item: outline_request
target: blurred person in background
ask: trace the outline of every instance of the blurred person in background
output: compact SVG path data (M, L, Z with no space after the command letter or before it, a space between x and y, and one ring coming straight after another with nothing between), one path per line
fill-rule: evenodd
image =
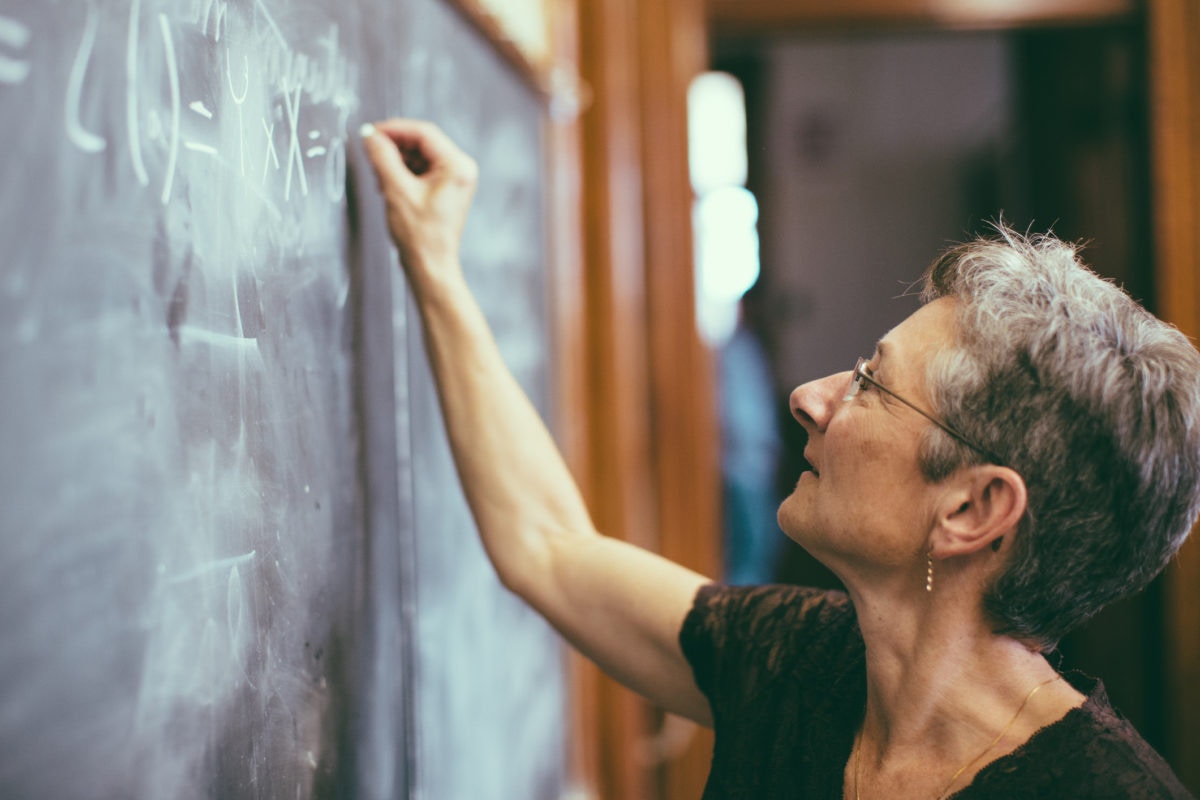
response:
M744 294L739 305L739 319L730 337L719 349L717 355L724 527L725 582L732 585L766 583L774 580L783 537L776 520L778 501L776 485L782 443L777 422L774 383L761 335L764 298L763 284L759 280Z

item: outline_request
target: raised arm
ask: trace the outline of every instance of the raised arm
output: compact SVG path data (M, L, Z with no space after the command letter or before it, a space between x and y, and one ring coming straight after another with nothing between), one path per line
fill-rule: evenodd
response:
M615 678L669 710L705 724L711 724L710 710L679 647L678 634L696 591L708 579L656 555L597 533L576 485L541 419L503 362L481 310L468 289L459 262L459 242L476 184L477 165L433 125L418 121L392 120L364 128L364 142L387 206L388 223L421 316L425 340L457 469L485 548L502 582L540 612L566 639Z

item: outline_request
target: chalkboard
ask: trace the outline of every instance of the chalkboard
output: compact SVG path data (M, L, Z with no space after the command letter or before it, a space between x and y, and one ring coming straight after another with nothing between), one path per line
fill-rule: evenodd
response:
M309 797L550 798L563 793L564 694L560 644L540 620L500 587L480 551L448 454L415 320L386 235L374 183L353 134L362 121L397 114L433 117L479 158L483 178L463 257L508 360L543 412L550 414L539 100L462 18L436 0L25 0L0 2L0 458L0 797Z
M563 777L565 696L560 659L545 657L557 649L553 632L514 597L503 591L483 552L463 498L448 503L439 487L457 486L448 446L440 424L413 426L410 432L417 532L417 640L416 702L419 758L418 783L423 798L555 798ZM463 266L510 368L544 416L549 414L548 398L545 266L540 179L540 125L537 99L516 82L477 82L470 77L507 71L494 51L472 46L473 36L459 24L458 18L435 0L421 0L408 28L412 43L400 72L410 77L399 89L404 106L415 116L432 118L481 163L481 184L464 237ZM440 419L413 313L397 323L412 331L408 353L410 383L396 408L412 407L412 420Z

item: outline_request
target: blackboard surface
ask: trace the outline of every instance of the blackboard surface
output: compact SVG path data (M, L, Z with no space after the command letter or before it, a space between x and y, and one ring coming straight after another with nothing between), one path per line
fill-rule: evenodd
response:
M544 657L555 648L553 631L501 587L480 545L464 501L445 502L438 487L457 486L448 446L440 424L413 426L410 432L417 533L417 728L432 735L417 736L422 798L551 798L562 781L565 695L560 661ZM412 41L400 73L413 77L400 91L411 114L433 119L480 162L481 187L468 222L462 253L464 269L496 336L502 354L543 415L548 414L547 337L544 329L544 263L539 154L541 133L536 99L515 83L487 83L471 80L471 75L503 73L506 69L495 53L475 46L455 15L435 0L420 0L408 28ZM397 408L411 407L413 420L440 419L413 311L403 322L410 329L408 402L397 401ZM465 753L460 748L465 740L481 745ZM504 748L483 746L494 741L507 742Z
M536 99L459 17L436 0L112 0L5 0L0 12L0 598L0 797L306 797L550 798L563 792L564 689L558 640L499 585L481 553L450 461L416 324L354 132L363 120L398 114L433 117L480 159L483 178L463 257L506 357L543 411L548 411L542 206L541 110Z

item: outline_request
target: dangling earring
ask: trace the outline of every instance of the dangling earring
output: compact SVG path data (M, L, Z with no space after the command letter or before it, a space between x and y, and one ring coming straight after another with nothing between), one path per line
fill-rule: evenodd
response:
M934 566L931 551L927 551L927 571L925 588L927 592L933 592L934 576Z

